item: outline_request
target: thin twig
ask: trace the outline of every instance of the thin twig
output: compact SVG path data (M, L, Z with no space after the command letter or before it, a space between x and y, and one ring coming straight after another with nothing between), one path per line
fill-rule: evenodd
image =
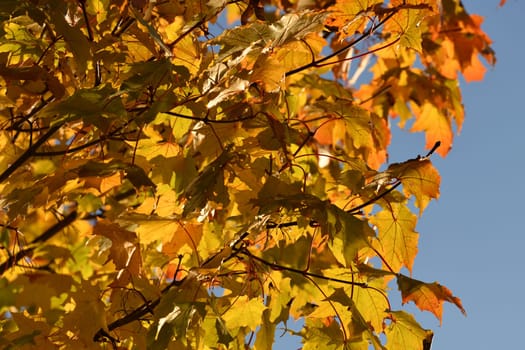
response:
M33 144L21 155L0 175L0 183L1 183L8 179L10 175L26 162L31 156L33 156L37 149L43 144L57 131L62 127L62 123L57 123L49 128L49 130L43 135Z
M287 77L305 70L310 68L317 67L324 62L348 50L371 35L380 27L385 23L397 13L398 9L393 9L390 13L375 26L372 26L366 31L357 38L341 48L326 56L317 60L313 60L313 61L307 64L289 71L285 73L285 77Z
M75 221L77 217L77 211L72 211L60 221L55 224L33 240L33 241L29 243L30 248L28 248L18 251L16 254L9 256L9 258L0 265L0 276L2 275L19 261L33 252L34 248L33 246L37 243L45 242Z

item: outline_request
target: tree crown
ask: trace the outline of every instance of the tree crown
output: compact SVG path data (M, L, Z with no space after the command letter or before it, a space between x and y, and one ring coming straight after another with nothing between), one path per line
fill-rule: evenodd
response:
M0 344L12 348L94 347L108 343L115 348L270 348L280 328L302 338L305 349L317 347L339 349L429 349L433 332L423 329L409 313L391 307L388 284L395 280L404 303L411 302L441 319L443 302L453 303L464 313L461 301L446 287L411 277L418 241L416 222L431 200L439 197L440 175L429 160L433 152L445 157L451 148L454 132L461 129L464 117L458 74L471 81L482 79L485 69L480 57L492 64L496 61L488 37L480 28L482 17L468 14L458 0L225 1L168 1L123 0L35 1L2 1L0 5L0 146L1 305ZM413 132L425 132L428 154L387 165L393 117ZM304 328L298 332L285 328L290 317L304 319Z

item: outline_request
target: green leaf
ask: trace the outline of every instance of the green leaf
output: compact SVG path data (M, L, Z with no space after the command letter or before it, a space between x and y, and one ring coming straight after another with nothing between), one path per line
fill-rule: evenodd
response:
M363 221L331 204L328 207L327 231L331 239L329 243L333 253L339 262L345 266L352 266L353 261L357 256L360 249L368 247L370 238L374 236L374 233L366 221Z
M81 212L89 213L94 212L100 209L102 205L102 203L101 199L94 195L89 193L77 199L78 209Z
M413 316L403 311L390 311L391 317L391 322L385 330L385 334L387 338L387 342L386 344L388 349L405 349L422 350L424 349L423 345L425 340L432 336L432 332L431 331L423 329L416 321Z
M31 163L32 171L33 171L33 175L37 177L40 176L47 175L52 173L56 170L56 166L54 162L50 160L46 159L42 159L44 160L37 160Z

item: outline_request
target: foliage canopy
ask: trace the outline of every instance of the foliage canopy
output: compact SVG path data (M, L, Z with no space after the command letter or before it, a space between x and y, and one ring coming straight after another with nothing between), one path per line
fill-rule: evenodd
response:
M99 347L167 349L271 347L277 332L287 331L302 338L305 349L429 349L433 332L423 329L409 313L391 308L390 289L397 285L404 303L411 302L441 319L443 302L451 302L464 312L461 301L442 285L415 280L411 275L418 242L416 223L430 201L439 197L440 177L429 158L434 151L444 157L451 148L454 131L460 131L464 117L457 74L468 80L481 80L485 69L479 58L493 64L495 59L479 16L469 15L458 0L211 1L84 0L7 0L0 2L0 205L0 313L0 344L5 348L95 348ZM428 154L387 166L391 118L398 118L401 126L426 135ZM304 319L304 328L297 332L285 328L290 317Z

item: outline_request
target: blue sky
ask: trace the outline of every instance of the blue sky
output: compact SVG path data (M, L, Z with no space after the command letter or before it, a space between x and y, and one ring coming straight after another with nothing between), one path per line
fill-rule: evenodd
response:
M522 200L525 194L523 187L525 136L525 121L523 111L525 72L522 21L525 15L525 2L521 0L508 0L504 7L498 7L499 0L463 0L464 5L469 11L486 17L482 27L492 38L498 61L494 69L489 69L484 80L478 83L462 83L466 120L461 133L455 140L453 149L446 159L435 158L435 163L442 176L441 198L430 206L419 223L420 251L415 264L414 277L426 280L437 280L448 287L461 298L468 314L467 318L449 304L445 307L442 327L430 316L415 312L422 325L436 330L432 350L459 349L514 349L522 347L522 317L525 313L525 299L523 293L525 289L525 250L525 231L520 221L523 211ZM416 137L414 144L406 143L393 149L398 154L408 151L407 146L420 147L424 142Z
M486 17L482 27L492 39L497 56L497 66L489 68L483 82L462 83L466 119L461 134L456 137L451 153L445 159L434 156L434 163L442 175L441 197L426 210L418 225L420 235L419 252L414 269L414 277L429 282L438 281L451 289L456 296L460 297L467 312L467 318L451 304L445 304L442 326L431 314L419 311L409 304L406 309L414 314L424 327L433 329L435 333L431 350L477 349L514 349L522 347L523 319L525 312L525 231L519 217L525 217L522 200L525 196L524 184L525 164L525 116L522 109L525 99L525 53L522 22L525 17L525 2L521 0L508 0L504 7L498 7L499 0L462 0L468 11ZM390 151L390 161L401 161L423 153L425 143L423 135L410 135L396 131ZM276 349L295 349L301 346L295 341L280 338L275 345Z
M445 159L435 157L434 162L442 176L441 198L436 202L432 203L419 221L418 230L420 234L419 254L415 261L414 278L430 281L436 280L450 288L462 300L467 312L466 318L453 305L445 305L442 327L431 314L418 312L413 306L408 308L426 328L433 328L435 333L432 350L469 349L513 349L521 347L522 317L525 313L525 299L523 293L525 289L525 250L525 232L519 218L523 215L522 199L525 194L523 187L525 136L525 118L523 111L525 72L522 21L525 15L525 3L521 0L508 0L504 7L498 7L499 0L465 0L464 4L468 11L485 17L483 28L492 39L497 56L497 65L487 71L484 81L475 83L462 83L466 120L460 135L456 137L452 151ZM392 160L401 160L424 146L424 138L420 136L394 138L391 153Z

